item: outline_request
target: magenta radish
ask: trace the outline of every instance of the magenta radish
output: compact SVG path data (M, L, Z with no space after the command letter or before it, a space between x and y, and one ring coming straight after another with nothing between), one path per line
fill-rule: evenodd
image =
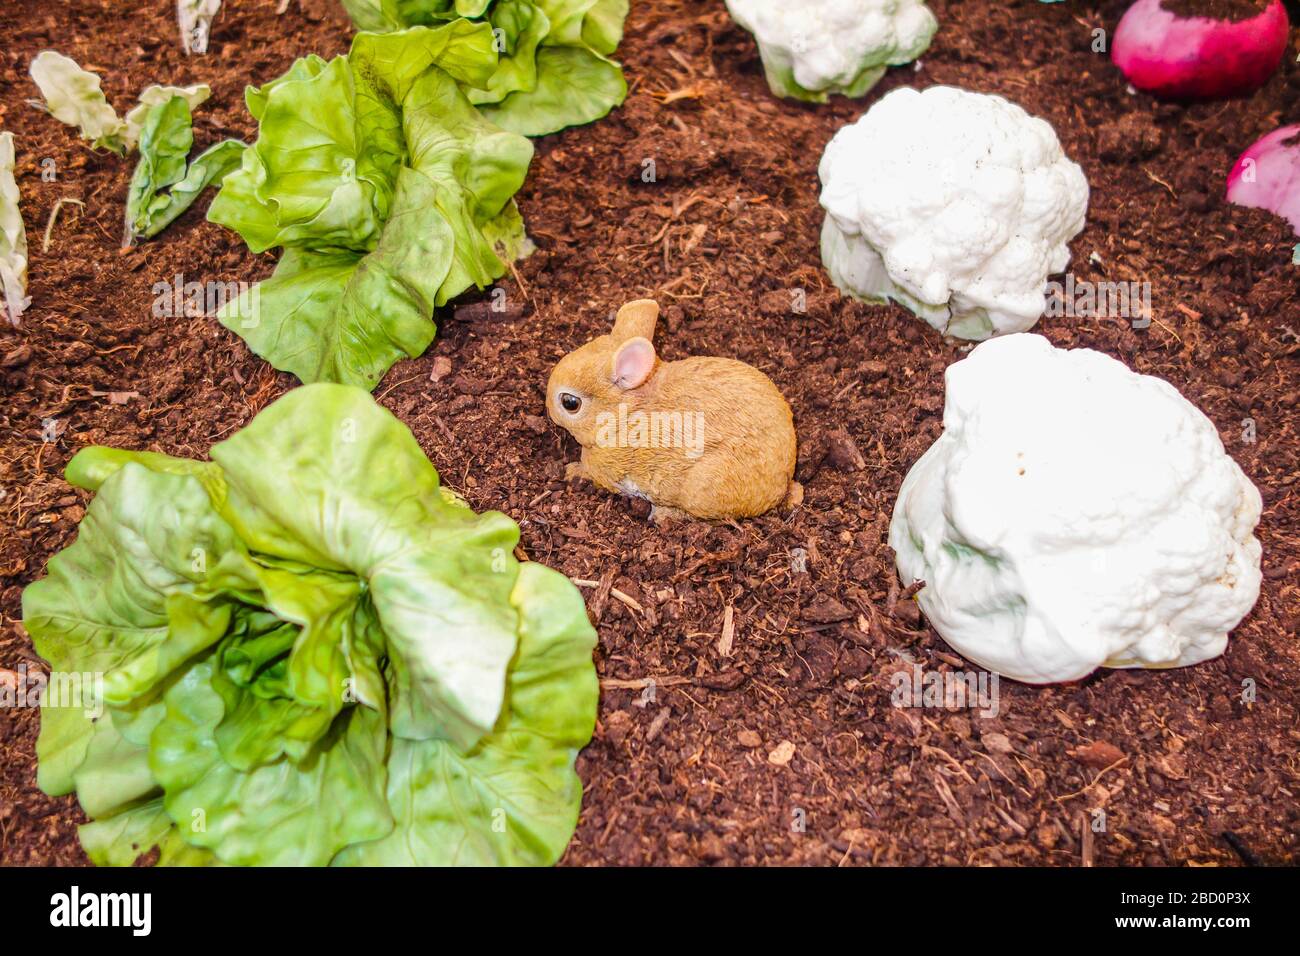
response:
M1230 172L1227 183L1227 199L1234 204L1268 210L1287 219L1300 237L1300 123L1280 128L1258 140L1241 155Z
M1210 100L1249 94L1264 84L1277 68L1287 47L1289 22L1282 0L1272 0L1266 4L1240 0L1235 5L1248 11L1255 6L1261 12L1232 20L1231 16L1186 15L1175 10L1192 6L1191 0L1137 0L1122 17L1113 39L1112 58L1134 87L1162 98L1184 100ZM1220 0L1212 9L1231 8ZM1213 0L1201 0L1201 6Z

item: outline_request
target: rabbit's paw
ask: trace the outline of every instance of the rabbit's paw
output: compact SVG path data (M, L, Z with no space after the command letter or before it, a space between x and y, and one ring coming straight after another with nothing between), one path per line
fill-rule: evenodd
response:
M650 510L650 521L660 526L671 523L690 520L692 516L687 511L672 507L656 505Z
M789 512L801 506L804 499L804 487L798 482L792 480L789 484L786 496L782 504L783 508Z

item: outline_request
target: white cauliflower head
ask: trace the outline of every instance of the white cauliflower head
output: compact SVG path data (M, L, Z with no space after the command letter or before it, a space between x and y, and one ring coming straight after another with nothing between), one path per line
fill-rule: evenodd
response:
M1033 683L1079 680L1100 666L1164 668L1198 663L1223 653L1231 630L1249 612L1259 594L1261 548L1253 533L1261 514L1261 495L1228 455L1212 423L1165 380L1138 374L1097 351L1056 349L1040 335L1016 334L988 341L947 369L944 433L907 474L894 511L889 537L903 582L925 581L917 600L936 631L965 657L1004 676Z
M825 150L818 170L823 184L821 203L827 213L822 235L822 258L834 283L845 293L867 301L897 300L944 334L975 340L1031 328L1044 311L1046 277L1063 270L1069 260L1068 242L1083 229L1090 190L1080 166L1066 158L1050 124L1000 97L940 86L920 91L904 87L887 94L853 124L838 131Z
M928 47L937 27L937 20L921 0L802 0L792 3L787 0L726 0L726 6L737 23L755 36L770 88L779 96L824 103L832 93L853 97L864 95L883 75L888 66L912 62Z

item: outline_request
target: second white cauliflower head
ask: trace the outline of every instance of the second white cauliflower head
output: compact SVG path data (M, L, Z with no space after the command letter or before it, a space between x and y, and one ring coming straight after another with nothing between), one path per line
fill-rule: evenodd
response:
M862 96L883 76L888 66L911 62L927 49L937 28L937 20L921 0L726 0L726 6L737 23L755 36L769 85L778 96L825 103L831 93L853 97Z
M840 290L864 301L897 300L944 334L969 340L1030 329L1044 312L1046 277L1063 270L1070 259L1068 242L1083 229L1090 190L1081 168L1065 156L1052 126L1000 97L939 86L920 91L904 87L887 94L856 122L838 131L826 148L819 167L823 188L820 202L827 212L822 235L822 260Z
M903 582L925 581L916 598L935 630L965 657L1002 675L1035 684L1080 679L1100 666L1162 668L1193 664L1223 654L1230 630L1248 613L1259 595L1261 547L1253 533L1261 515L1261 495L1226 452L1214 425L1170 384L1156 377L1136 374L1114 359L1089 349L1056 349L1042 336L1019 333L985 342L947 370L943 434L911 469L898 496L889 535Z

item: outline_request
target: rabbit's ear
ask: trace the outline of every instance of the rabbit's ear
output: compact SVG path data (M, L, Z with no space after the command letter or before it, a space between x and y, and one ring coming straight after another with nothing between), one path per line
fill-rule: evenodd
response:
M638 336L653 341L659 307L653 299L642 299L626 303L618 311L612 335L615 342L621 343Z
M611 361L610 379L614 386L622 390L636 389L645 383L652 373L656 359L655 349L649 339L641 336L636 336L628 340L620 346Z

